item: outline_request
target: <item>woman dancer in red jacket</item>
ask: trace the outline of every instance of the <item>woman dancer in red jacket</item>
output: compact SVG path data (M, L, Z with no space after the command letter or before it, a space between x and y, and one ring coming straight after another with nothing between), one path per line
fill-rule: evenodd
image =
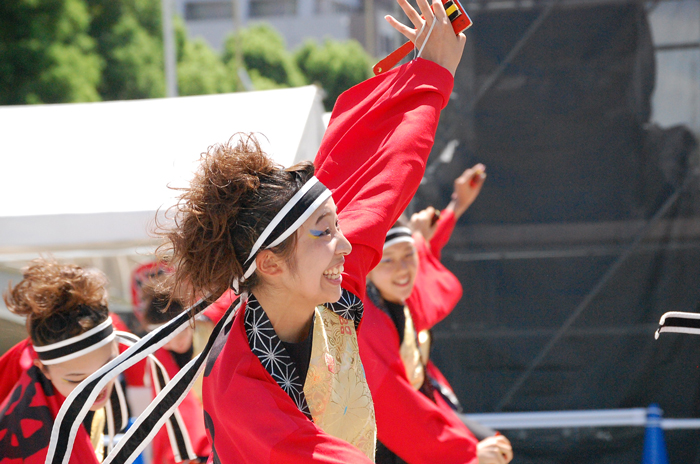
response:
M359 336L360 348L375 406L379 444L377 456L377 464L396 464L406 462L413 464L433 462L454 463L505 464L513 458L510 444L504 436L485 438L478 444L477 459L472 453L475 436L455 413L459 404L448 382L428 358L430 339L429 329L449 314L462 296L462 287L456 277L440 263L440 252L449 239L457 220L475 200L483 184L485 167L479 164L467 170L455 180L455 188L451 202L439 215L435 223L436 210L430 208L413 215L410 223L394 227L388 232L381 262L369 273L368 297L365 301L365 324Z
M107 308L106 277L100 271L84 269L75 265L61 264L53 260L38 259L31 262L24 271L22 280L3 295L5 302L11 312L25 317L29 339L14 348L3 364L11 368L2 375L16 381L0 406L0 464L44 464L52 425L66 396L84 379L118 355L116 332ZM76 431L75 448L70 464L101 462L104 453L103 434L107 421L114 418L113 413L122 414L114 394L119 383L109 382L99 393L89 407L90 413ZM119 426L112 420L112 427L122 429L122 421L118 419Z

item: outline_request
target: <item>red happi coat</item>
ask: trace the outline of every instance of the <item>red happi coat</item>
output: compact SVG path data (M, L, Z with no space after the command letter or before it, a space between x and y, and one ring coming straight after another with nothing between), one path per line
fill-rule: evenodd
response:
M51 431L54 420L65 398L60 394L33 363L36 355L29 340L25 340L6 353L0 360L0 367L2 373L0 385L0 394L5 395L0 405L0 464L44 464L48 449ZM82 424L80 424L69 464L99 464L88 433Z
M410 201L423 175L441 110L447 104L454 80L448 71L432 62L419 59L353 87L339 97L315 164L317 178L331 190L339 212L339 221L344 234L354 248L344 264L343 289L364 299L366 274L380 261L385 234ZM213 360L205 369L204 390L205 421L213 443L214 455L209 462L234 463L306 463L311 461L327 463L361 463L370 461L359 449L325 432L314 424L276 382L251 350L244 326L246 306L244 301L233 321L225 345L213 353Z
M477 440L443 399L436 393L434 402L412 386L408 378L400 353L400 340L398 331L390 316L378 308L369 298L364 298L365 311L363 330L359 333L360 351L375 406L378 440L391 451L410 464L434 463L449 464L477 463L476 450ZM448 240L455 223L452 211L447 210L442 213L436 233L428 245L419 234L415 236L419 263L414 289L406 304L409 308L416 332L430 328L450 313L462 296L462 287L456 277L439 262L441 249ZM447 381L430 361L425 372L447 386Z

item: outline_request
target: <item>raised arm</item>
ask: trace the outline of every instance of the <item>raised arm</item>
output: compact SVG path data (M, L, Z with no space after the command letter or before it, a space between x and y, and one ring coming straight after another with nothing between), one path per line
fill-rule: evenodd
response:
M333 191L333 196L339 210L340 227L354 249L346 259L343 286L360 297L364 295L365 276L379 262L385 235L413 196L424 173L427 158L432 146L440 111L446 105L452 86L452 76L443 68L431 62L419 59L383 75L371 79L351 89L339 98L316 162L318 179Z
M379 261L385 234L406 206L418 187L433 143L440 112L448 102L452 89L454 72L461 56L465 40L463 35L455 36L441 2L437 0L433 3L434 15L425 0L420 0L419 5L428 25L435 23L434 31L426 44L424 55L427 59L417 59L385 74L368 80L343 93L336 103L326 134L315 162L317 177L331 190L339 210L340 227L354 248L346 260L343 286L360 297L364 296L366 275ZM418 35L423 19L403 0L399 0L400 4L415 26L415 30L391 21L392 25L410 39L422 43L428 32Z
M419 259L418 271L413 290L406 303L411 313L416 331L432 328L436 324L450 314L462 297L463 290L460 282L454 274L446 268L434 254L421 235L414 235L416 248Z

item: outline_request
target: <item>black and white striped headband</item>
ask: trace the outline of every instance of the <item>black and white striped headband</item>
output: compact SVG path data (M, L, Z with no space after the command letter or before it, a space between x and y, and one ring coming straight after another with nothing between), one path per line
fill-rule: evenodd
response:
M395 244L403 242L407 242L414 243L411 231L408 227L394 227L387 232L386 237L385 243L382 249L385 249Z
M116 335L110 316L106 320L97 326L77 336L48 345L33 347L38 357L44 365L51 365L60 363L77 358L100 348L115 340Z
M314 175L301 188L274 217L264 230L253 246L243 266L245 271L241 282L249 278L256 269L255 257L260 250L271 248L279 245L300 227L331 195L331 191L320 182ZM237 289L237 282L234 282L234 289Z
M659 323L659 327L655 334L655 339L658 339L660 334L666 332L691 334L700 335L700 313L696 313L672 311L664 314L662 316Z

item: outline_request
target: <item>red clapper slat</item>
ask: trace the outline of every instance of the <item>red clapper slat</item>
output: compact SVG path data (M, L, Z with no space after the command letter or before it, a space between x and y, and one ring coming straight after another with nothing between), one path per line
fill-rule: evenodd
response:
M374 75L378 75L391 69L414 49L413 43L408 41L377 63L373 68ZM442 0L443 5L445 5L447 10L454 10L453 6L457 8L459 12L451 21L455 34L458 34L471 26L472 22L470 18L458 0Z

